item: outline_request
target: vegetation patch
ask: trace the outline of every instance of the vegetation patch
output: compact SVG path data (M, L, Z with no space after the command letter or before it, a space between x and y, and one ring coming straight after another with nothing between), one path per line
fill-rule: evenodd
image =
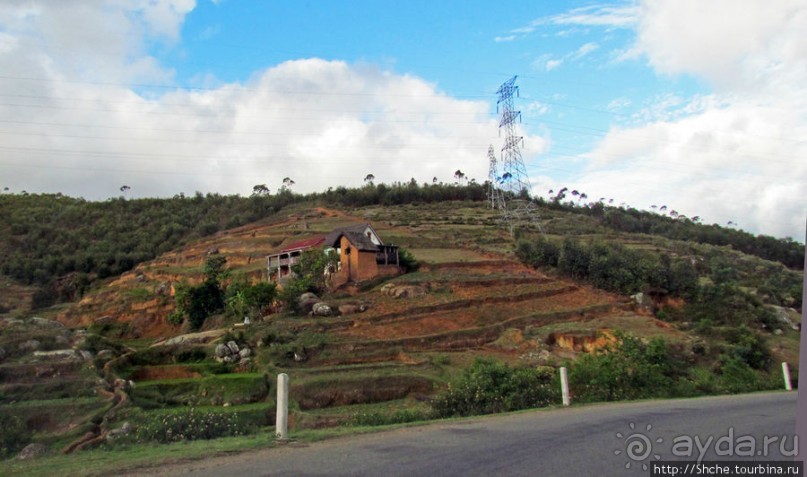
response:
M178 379L154 381L139 383L130 392L130 397L135 404L144 408L150 408L181 405L191 406L233 404L243 404L265 400L269 393L270 385L267 375L255 373L243 373L241 374L228 374L192 379Z

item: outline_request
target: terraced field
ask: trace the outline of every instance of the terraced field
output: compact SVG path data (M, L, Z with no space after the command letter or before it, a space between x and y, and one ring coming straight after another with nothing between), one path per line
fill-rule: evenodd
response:
M97 441L126 421L146 423L191 409L210 414L237 415L260 427L274 425L275 374L285 371L291 377L292 427L319 427L355 423L359 416L425 416L428 400L477 356L495 356L511 363L556 364L609 343L615 329L628 328L639 336L664 336L674 341L688 341L688 336L634 311L626 298L542 274L521 264L513 257L514 239L497 224L496 214L476 203L367 207L346 212L314 207L290 208L274 218L216 234L141 265L86 295L78 304L55 310L52 316L68 327L101 335L119 344L106 352L103 345L92 347L93 357L78 364L52 364L62 378L57 386L17 365L43 370L41 361L0 366L0 402L42 420L42 425L33 426L43 440L53 432L61 436L58 444L78 446ZM352 315L323 318L270 315L244 328L222 317L209 318L202 330L211 332L168 341L189 331L184 325L171 325L166 318L173 309L173 286L181 281L196 283L201 279L204 260L212 250L226 256L230 271L265 280L265 256L290 242L325 234L337 227L369 221L385 242L406 247L422 265L416 272L377 282L353 284L323 297L330 305L365 303L368 311ZM215 345L231 341L251 352L240 364L216 363ZM419 293L401 299L384 293L385 287L411 287ZM26 385L40 390L28 393Z

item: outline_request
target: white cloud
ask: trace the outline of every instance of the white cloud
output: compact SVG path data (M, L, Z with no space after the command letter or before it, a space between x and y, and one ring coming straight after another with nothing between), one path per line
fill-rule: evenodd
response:
M516 39L516 35L509 35L505 36L496 36L494 39L495 42L508 42L512 41Z
M634 118L633 127L614 127L589 155L589 168L576 185L591 191L590 195L618 197L641 209L664 201L681 212L725 225L730 219L753 231L803 240L807 203L807 128L807 38L807 5L802 1L781 1L773 9L770 2L755 0L702 2L695 0L645 0L639 10L638 37L632 51L642 53L660 74L688 74L713 84L714 93L686 99L667 93Z
M117 195L120 185L130 185L134 196L167 196L194 191L249 194L253 185L264 183L275 191L287 175L296 181L295 191L308 192L338 185L360 185L368 172L385 182L414 179L430 182L433 176L448 182L457 168L481 182L487 177L487 144L499 144L496 120L491 117L489 101L460 100L446 95L422 79L371 67L313 58L290 61L256 72L247 83L222 84L201 76L198 81L209 86L192 90L172 87L172 73L146 52L145 43L159 40L170 46L193 2L118 2L101 5L91 2L18 2L0 7L0 49L0 68L5 75L21 79L0 81L0 94L20 96L0 105L0 186L9 186L13 191L58 192L94 199ZM527 136L531 154L546 149L543 138ZM132 83L165 84L165 88L149 88L146 96Z
M588 42L583 45L574 52L569 55L572 60L577 60L599 49L599 45L594 42Z
M633 26L637 22L638 10L634 5L623 5L619 6L607 5L594 5L590 6L577 8L565 13L554 16L544 21L550 23L561 25L575 25L602 26L620 28L628 28Z
M631 28L636 24L639 12L638 8L632 4L624 5L593 5L574 9L564 13L535 19L523 26L511 29L506 37L496 37L500 38L509 38L509 41L532 34L540 27L548 25L565 26L587 26L611 28ZM579 31L577 28L560 30L557 35L563 37Z

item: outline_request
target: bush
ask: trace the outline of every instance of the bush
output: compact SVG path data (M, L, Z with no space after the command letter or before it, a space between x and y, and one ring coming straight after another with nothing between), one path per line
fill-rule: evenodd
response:
M570 386L576 400L586 402L626 400L655 397L673 397L676 389L676 380L686 378L682 373L687 368L669 349L663 339L655 338L646 344L639 339L628 335L621 335L616 345L582 357L572 365L570 372Z
M15 454L29 443L32 437L25 424L20 418L9 413L4 412L0 414L0 459L9 457Z
M189 440L212 439L222 437L243 435L253 431L257 427L246 422L241 422L237 413L223 413L201 412L191 407L188 411L165 415L152 419L138 427L133 438L138 442L151 442L168 443Z
M558 402L560 398L560 391L553 368L515 368L491 359L477 358L456 383L450 384L448 390L437 397L432 403L433 411L436 417L464 416L504 412L527 408L544 407Z
M398 252L399 263L400 267L404 269L407 273L416 271L420 268L420 264L411 253L406 249L402 247L399 247Z

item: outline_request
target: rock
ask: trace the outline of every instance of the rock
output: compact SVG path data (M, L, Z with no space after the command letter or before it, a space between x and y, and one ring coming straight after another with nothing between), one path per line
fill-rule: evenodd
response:
M302 351L300 353L296 352L294 354L294 361L297 362L303 362L307 360L307 358L306 354Z
M393 291L393 296L396 298L410 298L424 296L426 295L426 291L423 287L412 285L403 285L405 286L396 287Z
M115 357L115 352L109 349L105 349L98 352L97 356L100 360L104 360L104 361L112 359Z
M318 302L320 303L315 303L312 307L312 313L316 316L329 316L333 315L333 310L331 306L322 302Z
M242 358L246 358L250 356L252 354L250 349L245 347L246 348L241 349L239 353L239 356Z
M41 346L41 344L38 340L32 339L19 344L17 349L26 353L38 350Z
M318 299L317 295L311 292L306 292L302 294L301 294L299 299L302 300L318 300Z
M137 273L135 277L136 281L141 283L145 281L146 279L145 275L142 273Z
M92 360L94 356L92 352L87 350L79 350L79 352L82 358L86 361L90 361Z
M229 341L226 345L229 349L231 353L231 354L235 354L239 353L239 348L236 342L234 341Z
M229 402L225 402L223 405L223 407L230 407L231 405L231 403Z
M238 362L239 366L245 366L249 364L252 360L252 358L246 357L247 358L243 358Z
M202 344L211 342L227 333L226 329L218 329L216 330L211 330L203 332L191 333L178 336L151 345L152 347L159 346L167 346L179 344Z
M387 283L381 287L380 291L382 295L387 295L391 296L396 286L394 283Z
M338 310L341 315L347 315L360 313L365 311L369 308L365 305L346 304L338 306Z
M206 252L207 255L214 255L219 253L219 249L215 247L208 249Z
M321 300L313 293L308 292L302 294L298 300L298 303L301 309L306 312L311 312L314 305Z
M773 332L775 335L780 336L783 334L783 330L779 329L775 329Z
M782 323L794 330L799 330L798 322L797 324L793 318L798 319L799 314L796 310L792 308L788 308L779 306L769 305L776 315L777 319Z
M214 352L216 357L219 358L223 358L229 355L230 351L228 346L224 344L218 344L215 348Z
M17 454L16 459L20 460L35 459L44 455L48 452L49 448L43 444L35 443L31 443L24 448Z
M226 363L233 363L235 362L235 358L233 356L229 355L225 357L224 356L223 361Z
M81 354L75 350L71 349L61 349L63 350L41 351L34 351L33 356L38 358L47 359L59 359L76 360L81 359Z
M166 296L170 295L171 287L171 283L166 281L159 284L155 289L155 294L159 296Z
M126 435L130 433L133 429L130 423L128 421L123 424L121 428L111 430L107 433L106 438L108 440L114 440L118 438Z
M94 324L99 325L111 324L115 321L114 317L109 315L105 315L94 320Z
M50 328L57 329L66 329L66 327L62 324L57 321L47 319L39 317L33 317L30 321L32 325L40 327Z

